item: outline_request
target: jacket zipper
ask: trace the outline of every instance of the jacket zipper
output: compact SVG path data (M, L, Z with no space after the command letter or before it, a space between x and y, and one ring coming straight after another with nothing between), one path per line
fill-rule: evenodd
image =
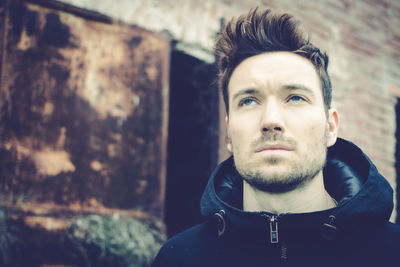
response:
M270 241L271 244L278 244L279 242L279 230L278 219L279 215L266 215L269 221ZM280 247L281 251L281 257L279 257L283 260L287 260L287 246L285 242L283 242Z
M269 220L270 236L270 240L271 244L275 244L279 243L279 239L278 224L278 217L277 215L273 215L271 216L267 215L267 217Z

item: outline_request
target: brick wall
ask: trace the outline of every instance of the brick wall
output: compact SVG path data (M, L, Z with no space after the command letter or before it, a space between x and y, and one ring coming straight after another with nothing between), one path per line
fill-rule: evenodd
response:
M362 147L375 163L380 171L395 188L396 176L394 165L395 159L395 112L396 94L400 97L400 2L393 0L362 0L358 1L342 0L301 1L281 0L233 0L229 1L199 0L145 0L141 1L119 0L103 0L100 5L97 0L62 0L67 3L97 11L128 23L136 24L147 29L160 32L167 32L180 42L180 48L205 61L213 62L211 49L214 36L219 29L221 17L228 19L258 5L293 14L303 22L306 30L310 31L312 40L329 54L331 59L330 72L334 89L333 104L339 110L341 117L340 136L349 139Z

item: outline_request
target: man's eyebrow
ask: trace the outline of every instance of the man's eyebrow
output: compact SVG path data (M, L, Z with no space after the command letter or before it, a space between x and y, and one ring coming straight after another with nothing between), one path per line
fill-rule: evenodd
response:
M283 85L282 88L288 90L302 90L307 91L314 94L314 91L308 87L304 85L300 84L286 84L288 85Z
M258 92L259 90L251 88L247 89L240 90L239 92L238 92L234 94L232 99L235 99L243 95L253 94Z

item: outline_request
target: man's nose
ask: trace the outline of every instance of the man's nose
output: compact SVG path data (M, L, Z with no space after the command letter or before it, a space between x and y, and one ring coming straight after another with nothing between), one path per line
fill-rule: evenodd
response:
M277 101L271 99L264 104L263 111L261 118L261 129L260 129L262 133L271 132L279 132L283 133L284 131L284 123L283 119L282 108Z

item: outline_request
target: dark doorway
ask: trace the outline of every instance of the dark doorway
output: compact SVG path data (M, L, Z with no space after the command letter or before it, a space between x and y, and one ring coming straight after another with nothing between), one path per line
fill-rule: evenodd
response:
M400 98L397 99L396 110L396 164L395 162L396 174L397 178L396 182L397 186L396 185L397 207L396 205L397 216L396 223L400 225Z
M214 64L208 64L173 48L171 55L170 92L170 98L168 144L165 220L169 237L201 221L199 210L199 201L210 174L217 164L218 158L219 114L219 94L217 86L214 82L216 75L216 70Z

